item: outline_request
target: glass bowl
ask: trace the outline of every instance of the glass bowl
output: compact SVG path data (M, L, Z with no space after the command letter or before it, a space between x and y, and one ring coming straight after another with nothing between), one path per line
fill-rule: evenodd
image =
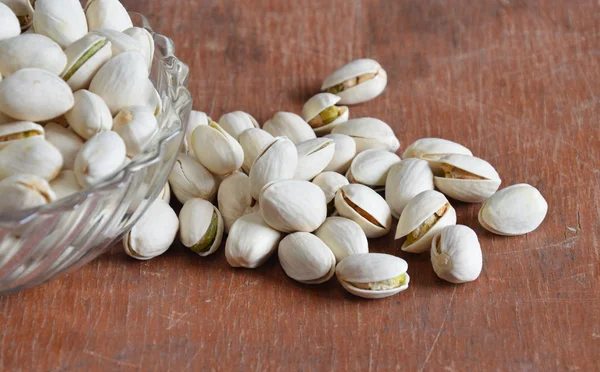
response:
M130 13L135 26L146 28L154 36L155 54L150 77L161 97L162 110L158 117L159 131L150 144L124 168L102 183L51 204L0 216L0 293L7 293L38 285L66 271L80 267L100 255L114 242L118 241L134 224L156 198L166 182L182 143L186 125L192 104L191 96L187 88L189 73L188 67L174 56L175 46L171 39L152 31L146 18L138 13Z

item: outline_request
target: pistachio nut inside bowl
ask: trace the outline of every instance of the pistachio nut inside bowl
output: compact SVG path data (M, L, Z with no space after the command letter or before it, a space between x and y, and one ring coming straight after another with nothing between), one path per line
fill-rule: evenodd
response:
M152 37L155 51L151 66L150 78L160 97L157 104L160 109L157 116L158 130L148 143L127 165L90 187L48 204L23 210L0 214L0 293L7 293L38 285L65 271L80 267L103 253L110 245L123 237L158 196L166 182L183 140L183 135L193 100L187 88L189 73L188 67L174 56L175 46L172 40L153 31L145 17L137 13L129 13L134 25L146 29Z

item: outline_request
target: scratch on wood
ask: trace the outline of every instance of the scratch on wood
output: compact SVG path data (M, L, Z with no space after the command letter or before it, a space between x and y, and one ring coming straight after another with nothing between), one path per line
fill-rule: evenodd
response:
M420 369L420 372L422 372L424 369L430 358L432 354L432 353L436 346L441 333L444 328L451 307L455 297L456 291L458 286L455 286L450 299L449 304L447 308L442 322L439 330L429 351L425 360Z
M491 253L491 255L505 255L517 253L521 253L542 250L559 247L564 248L572 248L577 241L579 240L579 236L574 236L557 243L549 244L539 247L509 251L498 252L496 253Z
M120 366L122 366L139 369L141 366L122 361L109 357L103 355L90 350L84 349L83 352L96 358L96 359L109 361L115 363Z

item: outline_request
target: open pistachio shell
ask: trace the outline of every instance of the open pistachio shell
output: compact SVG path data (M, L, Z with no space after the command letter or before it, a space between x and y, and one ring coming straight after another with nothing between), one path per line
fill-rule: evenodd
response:
M223 221L219 210L208 201L197 198L192 198L185 202L179 214L180 228L179 236L182 244L201 256L207 256L215 252L219 247L222 239L224 227Z
M23 173L34 175L49 181L55 178L61 170L63 163L63 159L59 150L41 136L36 136L11 142L0 151L0 179Z
M228 232L235 221L246 214L255 213L260 211L258 202L253 199L250 193L250 181L248 176L241 172L234 172L222 180L217 196L219 212L221 212L225 226L225 232Z
M326 282L332 277L335 272L336 259L333 253L322 240L312 234L305 232L297 232L287 236L279 243L278 255L281 266L287 275L291 278L299 282L307 284L318 284Z
M288 138L297 145L303 142L316 138L315 133L309 124L296 114L288 112L278 112L263 125L263 129L274 137L279 136L284 136Z
M0 195L3 195L0 199L0 214L8 213L20 210L36 207L50 203L56 199L56 196L48 183L45 179L29 174L16 174L0 181Z
M443 175L443 171L440 166L439 159L449 154L459 154L472 156L472 152L467 148L459 144L449 140L438 138L423 138L414 142L409 146L406 149L402 155L402 159L411 158L416 158L426 160L436 175Z
M191 137L193 132L195 128L201 125L208 125L209 120L213 121L203 112L192 110L189 115L185 132L185 134L182 146L182 152L183 152L191 156L195 156L192 145L191 141Z
M352 162L351 166L346 175L350 183L359 183L372 188L378 191L382 191L385 187L388 173L392 166L402 161L396 154L383 150L366 150L357 155Z
M73 169L75 159L84 142L82 138L78 136L75 132L55 123L49 123L45 125L45 139L56 147L60 152L63 158L63 169Z
M36 0L35 5L35 12L33 22L33 26L36 33L47 36L56 42L63 48L67 48L70 44L84 36L88 31L87 21L82 6L78 0Z
M44 128L40 125L31 122L25 121L20 122L15 122L4 124L0 126L0 149L5 147L12 142L20 140L26 138L37 137L44 138L45 133Z
M112 130L119 134L126 146L128 156L134 157L140 153L150 142L159 129L157 120L154 114L154 109L148 106L133 106L122 109L113 120Z
M476 280L480 275L482 268L482 251L476 234L471 228L461 225L455 225L446 227L434 237L431 250L431 260L433 268L438 277L452 283L464 283Z
M196 128L192 134L192 146L198 161L213 173L217 175L226 175L239 169L242 165L244 158L244 153L241 146L234 137L233 137L218 124L211 122L207 125L201 125Z
M322 172L332 159L335 151L335 144L332 139L322 138L314 138L316 139L309 140L297 145L298 158L298 162L294 179L310 181L317 175Z
M115 30L121 32L133 26L130 16L124 6L117 0L94 0L87 3L85 10L86 19L88 23L89 31L105 28Z
M476 157L465 155L454 154L445 156L440 159L440 166L445 173L444 177L435 176L435 186L444 194L457 200L473 203L484 201L495 193L501 184L500 178L494 167L484 160Z
M2 3L0 3L0 40L8 39L20 35L21 31L20 23L17 17L9 7Z
M7 76L21 69L33 67L44 69L58 76L64 69L67 62L67 58L61 47L55 42L46 36L35 34L23 34L0 42L0 74Z
M393 216L398 218L408 203L417 195L421 192L434 189L433 173L426 161L414 158L408 158L392 166L389 171L386 181L385 198L389 205Z
M359 224L352 220L342 217L328 217L315 233L333 252L338 263L349 255L369 252L367 237Z
M396 152L400 146L400 142L389 125L379 119L366 117L367 118L361 118L349 120L333 129L332 133L339 134L345 134L351 137L355 140L357 153L370 149L380 149L392 152Z
M368 101L375 98L383 92L387 84L387 74L377 61L370 59L357 59L343 66L327 78L326 78L321 87L321 90L340 96L340 104L356 104Z
M215 196L218 189L218 182L214 175L194 158L180 152L177 157L175 164L168 178L172 190L178 200L183 204L188 200L192 198L200 198L211 201Z
M248 129L253 128L259 128L258 122L250 115L242 111L236 111L230 113L224 114L218 121L219 125L237 141L241 133Z
M61 76L71 88L75 92L81 89L87 89L95 75L104 64L112 58L112 45L106 37L93 33L88 33L83 37L70 45L64 50L67 57L67 64Z
M21 31L25 31L30 27L33 20L33 9L30 0L2 0L1 3L7 6L16 15L21 27ZM0 20L0 24L2 23Z
M130 257L141 260L147 260L160 255L167 251L175 239L179 225L179 221L175 213L168 203L160 199L156 199L150 206L130 231L123 238L123 245L125 251Z
M125 144L119 135L111 131L99 133L90 138L81 148L75 160L74 167L74 171L79 182L82 187L89 187L103 181L107 178L121 169L126 157L126 149Z
M324 135L324 138L329 138L333 140L335 144L335 151L332 159L325 169L325 171L331 171L344 174L349 168L356 154L356 144L353 138L344 134L332 134Z
M243 170L247 173L249 173L251 166L263 148L274 140L274 137L263 129L255 128L250 128L241 133L239 137L239 142L242 147L244 154L244 160L242 166Z
M366 186L358 184L351 184L341 187L338 191L335 198L335 207L340 216L348 218L358 223L369 238L375 238L380 237L386 234L390 231L392 222L391 213L389 207L383 198L372 189Z
M80 191L83 188L79 184L75 175L74 171L65 169L60 172L57 177L53 179L50 183L50 185L56 196L57 200L67 197Z
M304 105L302 111L302 117L313 129L317 135L322 135L329 134L338 125L348 120L349 114L349 110L346 106L339 107L334 105L341 99L337 96L329 93L319 93L308 100Z
M85 139L89 139L98 133L111 130L113 126L113 121L110 110L101 97L89 91L82 89L74 93L74 106L64 115L71 129L80 136Z
M263 264L275 251L281 238L281 233L271 227L264 221L259 213L253 213L241 217L234 223L229 232L225 247L225 255L229 264L233 267L255 268Z
M275 137L273 141L265 146L257 156L250 169L249 175L251 184L251 194L254 199L258 200L262 189L267 183L279 180L292 179L295 175L298 159L297 151L295 145L288 139L284 137Z

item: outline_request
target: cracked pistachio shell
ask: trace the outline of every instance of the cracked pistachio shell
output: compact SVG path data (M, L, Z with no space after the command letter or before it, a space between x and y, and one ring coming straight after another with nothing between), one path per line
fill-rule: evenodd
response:
M261 214L263 218L270 226L279 231L286 233L301 231L302 232L311 232L317 229L325 220L327 216L327 210L324 193L318 186L306 181L294 180L281 180L269 183L261 190L259 201Z
M57 148L40 136L36 136L31 138L27 138L17 141L11 142L0 151L0 179L23 173L34 175L49 181L55 178L61 170L63 163L63 159L61 154Z
M422 253L430 249L432 240L437 233L441 231L444 227L456 224L456 213L454 209L443 194L434 190L429 190L421 193L416 196L407 204L402 213L398 222L395 239L399 239L410 234L418 228L423 229L422 225L430 220L435 214L438 218L431 227L429 224L425 233L410 244L408 240L400 247L404 251L414 253ZM441 217L435 213L441 210Z
M95 75L105 63L111 59L112 55L112 45L106 37L92 33L88 33L83 37L70 45L64 51L67 57L67 64L61 76L71 88L75 92L81 89L87 89Z
M85 11L86 18L88 23L89 31L105 28L115 30L121 32L133 26L130 16L124 6L117 0L96 0L87 3Z
M424 191L430 190L434 190L433 174L427 162L416 158L409 158L393 165L390 169L386 180L385 197L394 217L398 218L408 203L417 195Z
M327 78L326 78L321 87L321 90L336 94L340 97L340 103L351 105L365 102L375 98L383 92L387 84L387 74L377 61L370 59L357 59L343 66Z
M352 220L342 217L328 217L315 233L333 252L337 261L338 262L351 255L369 252L367 237L359 224Z
M487 230L495 234L507 236L515 236L529 233L538 228L545 218L548 209L548 205L546 201L539 191L533 186L526 184L517 184L505 188L497 192L484 203L479 212L478 218L481 225Z
M168 203L158 198L152 203L134 226L123 238L123 244L125 252L131 257L140 260L148 260L166 252L174 241L176 237L179 226L179 221L176 214Z
M215 252L219 247L222 239L224 227L223 220L218 209L212 205L209 201L197 198L192 198L185 202L179 214L180 228L179 234L182 244L199 255L205 257Z
M116 132L109 131L99 133L94 136L84 143L76 157L74 165L74 171L79 182L82 187L90 187L104 180L121 169L126 159L126 150L124 142Z
M73 107L74 103L73 93L67 84L57 76L45 70L37 68L24 68L4 78L0 84L0 110L9 116L19 120L35 122L49 120L62 115Z
M211 121L207 126L202 125L197 127L192 134L192 145L195 154L199 162L216 175L226 175L239 169L242 165L244 158L244 153L241 146L234 137L233 137L219 125Z
M67 63L67 58L61 47L55 42L46 36L35 34L23 34L0 42L0 74L7 76L15 72L24 68L39 68L44 69L58 76L64 69Z
M248 129L253 128L258 128L259 126L257 121L249 114L242 111L236 111L230 113L224 114L218 121L219 125L237 141L241 133Z
M127 28L123 33L130 36L134 39L137 40L141 47L148 63L148 70L151 71L152 64L154 57L155 50L155 46L153 37L148 30L144 28L136 27Z
M147 146L158 131L158 123L152 108L148 106L134 106L122 109L113 120L112 130L119 134L126 146L127 155L131 157L135 157Z
M225 232L228 232L235 221L241 217L247 214L255 213L260 211L258 202L253 199L250 193L250 181L248 176L241 172L233 172L222 181L218 191L217 199L218 201L218 207L224 220Z
M256 158L263 148L274 140L274 137L263 129L256 128L252 128L244 131L239 137L239 142L242 147L244 154L244 160L241 168L247 173L249 173L251 167Z
M0 149L4 148L9 144L16 141L26 138L37 137L44 138L45 132L44 128L40 125L27 121L23 121L19 122L13 122L0 125Z
M31 5L30 0L1 0L0 2L8 7L16 16L20 26L22 32L30 28L32 21L33 9ZM14 29L14 23L9 21L8 25L9 29ZM5 21L0 15L0 25ZM2 31L0 31L0 35L2 34ZM2 39L1 35L0 40Z
M273 181L291 179L294 177L297 166L298 158L296 147L290 140L285 137L275 137L272 142L263 147L256 157L250 169L249 176L251 185L251 194L254 199L258 200L262 189L266 184Z
M340 216L348 218L358 223L365 233L368 238L375 238L380 237L386 234L390 231L392 222L391 213L389 207L383 198L372 189L366 186L358 184L350 184L340 188L336 194L335 201L335 207Z
M6 4L0 3L0 40L8 39L19 35L21 32L20 22L15 14Z
M317 175L323 171L330 162L333 157L335 150L335 144L333 140L325 138L314 138L316 139L309 140L297 145L298 159L297 167L294 177L296 179L310 181Z
M158 196L158 197L168 203L170 203L171 195L170 184L169 186L168 180L163 187L161 191Z
M480 275L482 268L482 251L476 234L471 228L461 225L455 225L446 227L434 237L431 250L431 260L433 268L438 277L452 283L464 283L476 280Z
M353 138L344 134L329 134L324 136L324 138L328 138L333 140L335 144L335 151L332 159L325 169L325 171L331 171L344 174L349 168L356 154L356 144Z
M385 188L388 173L392 166L402 161L396 154L383 150L366 150L357 155L352 162L351 166L346 175L350 183L359 183L379 191Z
M74 171L70 170L62 170L57 177L53 179L50 183L50 185L56 196L57 200L67 197L78 192L82 190L82 188L79 184L75 175Z
M285 237L279 244L278 255L280 263L287 276L299 282L307 284L318 284L326 282L332 277L335 272L336 259L330 248L320 239L314 235L306 232L296 232Z
M84 142L85 141L74 132L56 123L48 123L45 127L45 139L57 148L63 157L63 169L73 169L75 159Z
M278 136L284 136L288 138L297 145L303 142L316 138L316 134L307 122L302 119L299 115L288 112L278 112L263 125L263 129L275 137Z
M402 159L411 158L416 158L426 160L436 175L443 175L443 171L440 166L439 159L444 156L450 154L459 154L472 156L472 152L465 147L452 141L439 138L423 138L414 142L409 146L406 149L402 155Z
M33 26L37 34L41 34L50 38L56 42L63 48L69 47L68 46L88 33L87 21L82 6L78 0L37 0L35 3L35 11L33 21Z
M453 154L442 157L439 162L442 169L447 172L445 177L436 176L434 179L436 188L446 195L450 197L464 202L475 203L486 200L496 192L501 184L501 180L494 167L484 160L473 156L456 154Z
M263 264L275 251L281 238L281 233L271 227L264 221L259 213L255 213L241 216L231 227L225 247L225 255L229 264L233 267L255 268Z
M0 199L0 214L8 213L20 210L36 207L50 203L56 200L56 196L48 183L45 179L29 174L17 174L0 181L0 195L3 195Z
M183 204L188 200L192 198L200 198L211 201L217 193L218 186L218 182L214 175L194 158L180 152L177 157L175 164L168 178L172 190L178 200Z
M74 104L72 109L64 115L70 127L81 137L85 139L89 139L101 132L111 131L113 125L113 121L110 110L100 96L84 89L77 91L74 95Z
M336 192L342 187L349 184L349 181L342 175L338 173L334 172L323 172L316 176L312 181L312 183L320 187L324 193L328 204L334 200Z
M376 253L363 253L349 256L343 259L337 266L336 271L336 275L339 281L346 290L352 294L361 297L369 299L378 299L388 297L401 292L407 289L411 278L407 275L408 265L405 260L398 257L386 254ZM362 287L371 287L371 289L360 288Z
M349 120L336 127L332 132L338 134L345 134L351 137L355 140L357 153L370 149L377 149L395 152L400 148L400 142L389 125L379 119L366 117L367 118L361 118Z
M203 112L192 110L189 115L185 132L182 148L182 152L192 156L195 156L193 149L191 140L192 134L195 128L201 125L208 125L209 120L212 121L212 119Z
M325 135L331 133L334 128L340 124L347 121L349 116L349 111L348 107L342 106L335 106L340 99L338 96L328 93L320 93L310 98L305 104L304 104L301 115L304 120L312 127L316 135ZM339 110L337 118L329 123L323 123L311 124L311 121L316 118L325 110L330 107L334 107Z

